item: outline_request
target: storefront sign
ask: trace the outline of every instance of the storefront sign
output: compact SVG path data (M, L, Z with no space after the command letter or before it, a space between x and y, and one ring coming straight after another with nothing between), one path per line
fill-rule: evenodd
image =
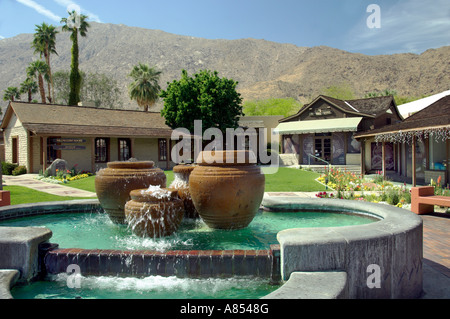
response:
M75 138L55 138L54 141L56 143L85 143L86 141L85 139Z
M52 146L54 150L66 150L64 151L73 150L85 150L86 148L86 146L74 145L54 145Z

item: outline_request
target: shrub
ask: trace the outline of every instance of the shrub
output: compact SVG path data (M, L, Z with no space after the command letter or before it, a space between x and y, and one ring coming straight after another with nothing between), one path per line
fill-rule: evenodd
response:
M27 168L24 166L18 166L12 171L12 175L15 176L22 175L27 173Z
M5 175L12 175L13 170L19 166L16 164L4 162L2 162L2 174Z

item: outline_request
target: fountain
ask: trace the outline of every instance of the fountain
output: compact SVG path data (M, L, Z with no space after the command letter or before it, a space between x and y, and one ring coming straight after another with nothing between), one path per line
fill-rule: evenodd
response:
M113 247L77 248L66 247L62 248L45 242L40 244L38 260L31 264L49 274L55 275L66 272L69 265L77 265L84 276L144 277L155 276L186 278L248 278L265 278L267 282L286 283L287 298L292 297L303 290L288 288L296 285L296 278L310 272L321 276L331 276L336 273L342 284L335 296L346 298L415 298L422 290L422 254L421 245L422 227L420 217L401 209L378 204L360 203L352 201L282 197L276 199L264 197L264 177L257 166L251 163L252 154L245 153L243 163L229 162L224 165L217 163L217 159L230 157L230 153L200 154L198 163L190 173L189 190L195 207L206 226L201 232L224 235L229 238L241 238L246 241L255 230L261 216L266 214L259 209L262 202L263 209L276 217L267 224L271 225L278 219L276 214L297 214L306 216L310 211L319 214L353 215L372 220L355 225L329 225L325 227L299 228L292 219L275 231L274 238L278 243L272 242L266 248L202 248L150 250L143 248L123 248L119 250ZM115 238L123 237L124 222L138 238L162 241L177 234L185 226L179 224L182 219L190 225L198 222L185 216L185 201L180 196L182 187L186 191L187 177L183 177L184 185L176 189L176 183L167 188L160 170L153 167L153 163L144 164L114 163L99 175L99 201L85 201L31 204L14 207L0 208L0 222L26 216L41 215L49 216L68 212L96 210L102 207L113 222L111 228ZM367 267L374 264L386 271L381 278L381 289L367 289ZM282 287L268 297L275 298L284 294ZM326 283L323 287L311 286L312 291L329 289ZM135 165L140 166L134 175L129 171ZM100 181L114 185L110 191ZM152 181L142 182L147 174L151 176ZM87 223L83 220L78 228L82 228ZM216 240L206 236L206 241L212 242ZM38 253L34 252L30 258L37 258ZM194 235L188 228L187 237ZM14 264L6 268L19 269ZM134 180L141 180L141 184L134 184ZM267 229L263 228L261 232L266 235ZM237 159L237 153L233 153L232 158ZM254 233L256 239L262 235ZM323 277L321 282L329 282ZM106 196L110 192L115 196Z
M251 222L257 213L264 195L265 178L260 169L256 164L256 158L253 152L249 151L213 151L211 152L201 152L198 157L197 162L198 165L191 174L189 184L192 199L197 210L200 216L209 227L216 229L239 229L247 227Z
M173 168L174 176L174 180L169 187L177 190L179 197L184 201L185 215L183 215L187 218L198 218L199 216L197 211L192 200L189 188L189 181L190 175L194 169L195 165L184 164L180 164Z
M143 162L135 161L128 161L124 162L113 162L107 163L107 168L100 170L97 174L95 180L95 187L98 198L101 205L114 223L125 223L125 216L124 207L126 202L130 200L130 192L133 190L147 188L152 185L157 186L166 187L166 177L163 171L159 168L154 168L154 162L150 161Z
M180 225L184 215L184 201L178 197L178 192L175 190L166 189L159 186L150 186L148 189L134 190L130 192L131 200L126 203L124 208L126 217L125 219L134 234L138 236L155 238L168 236L174 233Z

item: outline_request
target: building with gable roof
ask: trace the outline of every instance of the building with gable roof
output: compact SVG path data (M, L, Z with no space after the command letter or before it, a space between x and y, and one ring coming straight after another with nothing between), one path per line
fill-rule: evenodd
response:
M280 120L276 130L281 136L282 149L280 156L281 162L287 165L361 165L361 145L354 137L356 133L378 128L402 121L393 97L387 96L345 101L321 95L308 104L302 107L297 114Z
M165 124L165 120L159 113L151 112L105 109L82 106L71 106L18 102L10 102L5 113L1 126L4 135L5 161L27 167L28 173L37 173L46 169L55 159L60 158L68 162L69 167L77 166L77 170L95 172L105 167L108 161L123 161L133 158L140 160L152 160L156 166L163 168L172 168L175 164L170 159L170 150L172 129Z
M368 145L375 145L382 150L379 160L380 164L379 168L385 176L388 172L394 173L415 185L420 184L429 184L432 178L436 183L440 175L441 185L448 185L450 170L449 162L450 158L450 95L446 95L425 108L410 116L403 121L395 124L357 133L355 137L369 150ZM373 165L373 154L366 152L363 156L363 166L369 171ZM391 146L394 150L394 157L388 158L387 148Z

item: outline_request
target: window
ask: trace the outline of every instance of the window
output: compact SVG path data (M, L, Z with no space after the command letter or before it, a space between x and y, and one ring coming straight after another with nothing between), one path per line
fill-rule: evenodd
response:
M18 164L18 137L13 137L12 140L12 163L14 163Z
M95 141L95 162L98 163L105 163L109 161L109 139L107 138L96 138Z
M159 161L166 161L167 159L167 140L165 139L158 139L158 157Z
M131 157L131 140L129 139L118 139L119 149L119 161L126 161L130 159Z
M438 141L437 142L434 138L430 138L429 141L429 153L428 151L429 157L429 169L434 170L443 170L445 171L447 163L446 158L446 142Z

